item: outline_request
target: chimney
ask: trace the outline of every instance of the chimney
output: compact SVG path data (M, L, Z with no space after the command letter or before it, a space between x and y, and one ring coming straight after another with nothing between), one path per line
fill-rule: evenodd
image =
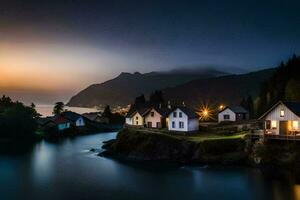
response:
M171 104L169 100L168 102L168 106L167 104L168 109L171 109Z

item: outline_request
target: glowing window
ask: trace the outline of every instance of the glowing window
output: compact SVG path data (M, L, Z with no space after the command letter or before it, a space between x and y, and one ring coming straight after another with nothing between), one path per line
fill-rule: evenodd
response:
M292 121L292 128L294 129L298 129L299 125L298 121Z
M275 121L271 121L271 127L272 129L276 129L277 127L277 122Z
M284 117L285 113L284 110L280 110L280 117Z

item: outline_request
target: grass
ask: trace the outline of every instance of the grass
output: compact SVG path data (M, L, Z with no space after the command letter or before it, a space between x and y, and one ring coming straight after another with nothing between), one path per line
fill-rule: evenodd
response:
M227 136L223 135L219 135L211 133L206 133L188 136L176 136L179 137L183 137L188 140L190 141L197 142L201 142L207 140L219 140L236 139L240 139L244 138L244 136L248 133L246 132L242 132Z
M224 135L213 133L202 132L189 134L189 133L184 135L183 133L170 133L169 131L162 129L141 129L140 131L147 133L161 134L166 135L180 139L183 139L194 142L200 142L208 140L219 140L236 139L240 139L245 138L243 137L249 133L245 131L234 133L236 134L228 135Z

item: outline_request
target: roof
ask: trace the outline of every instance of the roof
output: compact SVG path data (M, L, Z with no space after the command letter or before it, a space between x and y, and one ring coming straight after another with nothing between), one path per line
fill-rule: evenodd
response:
M188 116L188 118L192 119L194 118L198 118L198 116L195 111L195 110L192 109L185 106L176 106L178 107L173 107L175 108L171 110L173 111L168 114L170 114L177 109L179 109Z
M258 118L261 119L263 118L276 108L279 104L283 104L284 105L289 109L295 114L299 117L300 117L300 102L292 102L284 101L280 101L278 102L274 105L266 112L260 117Z
M219 113L222 112L228 108L229 109L235 113L248 113L248 111L244 108L241 106L226 106L224 109L219 112Z
M63 112L62 115L64 116L69 120L73 122L77 121L78 119L83 117L83 116L77 113L70 111L65 111L67 112Z
M166 107L157 105L158 106L154 106L148 109L146 113L143 114L145 115L147 114L153 109L159 113L162 117L167 117L172 110Z
M66 117L62 116L60 116L56 117L53 121L54 123L59 124L68 123L69 121Z
M91 113L85 113L81 115L91 120L95 120L96 118L101 116L100 113L95 112Z
M140 108L134 111L128 115L128 113L126 117L132 117L137 113L138 113L142 116L143 116L148 112L150 108L144 107L145 108Z
M52 121L53 122L54 117L40 117L42 118L38 118L37 121L38 124L43 126L43 125L47 124L47 123Z

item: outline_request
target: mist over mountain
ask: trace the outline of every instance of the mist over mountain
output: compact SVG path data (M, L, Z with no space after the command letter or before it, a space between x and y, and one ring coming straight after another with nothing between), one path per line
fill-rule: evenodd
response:
M277 68L269 68L271 69L266 69L239 75L230 75L219 77L210 78L193 80L187 83L182 84L177 86L164 89L163 91L165 98L172 101L179 102L184 101L186 104L197 108L204 103L222 103L228 105L232 104L239 105L243 97L251 96L254 98L258 96L260 91L261 85L273 75Z

